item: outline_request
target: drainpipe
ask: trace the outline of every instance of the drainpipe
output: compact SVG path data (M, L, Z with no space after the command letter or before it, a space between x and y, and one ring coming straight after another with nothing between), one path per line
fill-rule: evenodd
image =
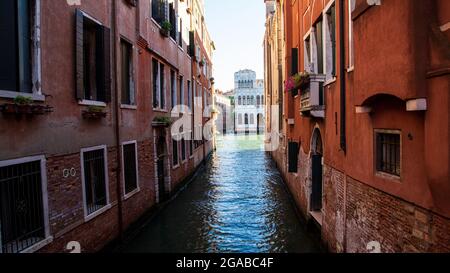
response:
M344 0L339 0L339 20L340 42L340 147L345 154L346 152L346 98L345 65L345 30L344 26L345 22L344 17Z
M122 203L121 182L121 174L122 170L120 162L121 162L120 135L120 126L119 121L120 117L119 112L120 106L119 104L118 85L119 87L118 80L117 54L118 50L117 46L118 36L117 4L115 0L113 0L112 3L112 19L111 17L113 32L113 45L112 49L113 53L113 63L114 91L115 107L114 112L115 118L115 140L117 149L116 151L117 155L116 178L116 191L118 207L118 235L119 243L123 242L123 220Z

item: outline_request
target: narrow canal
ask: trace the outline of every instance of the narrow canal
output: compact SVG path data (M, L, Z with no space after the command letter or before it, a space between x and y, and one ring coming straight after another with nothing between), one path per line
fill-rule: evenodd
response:
M299 219L289 195L273 162L263 150L263 137L254 135L246 136L229 135L217 140L217 149L206 167L190 185L156 215L135 237L123 246L122 251L132 253L280 253L320 252L320 248L316 239L306 231L305 225Z

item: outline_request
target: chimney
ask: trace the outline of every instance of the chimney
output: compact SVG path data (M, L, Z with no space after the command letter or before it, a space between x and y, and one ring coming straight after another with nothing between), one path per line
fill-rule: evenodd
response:
M267 17L275 11L275 0L264 0L266 7L266 17Z

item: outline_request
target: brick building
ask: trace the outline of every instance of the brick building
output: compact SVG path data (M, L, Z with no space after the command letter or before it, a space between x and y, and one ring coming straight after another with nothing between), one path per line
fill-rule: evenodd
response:
M283 175L302 213L321 229L322 239L331 252L365 252L377 250L384 252L450 252L450 158L449 136L450 82L450 3L444 0L420 1L385 0L377 1L355 0L322 0L272 1L266 0L267 14L265 44L265 60L267 129L271 142L280 143L279 148L271 153ZM299 87L287 91L284 84L293 75L302 75ZM271 109L273 105L280 105L279 111Z
M182 184L207 157L213 148L212 140L193 141L191 128L184 128L181 134L186 137L179 141L174 141L169 126L172 107L182 103L193 109L194 96L200 96L202 102L213 96L213 86L207 84L211 75L213 46L203 20L194 27L192 10L196 9L203 19L203 2L195 0L181 1L175 0L121 1L101 0L61 1L37 0L7 0L0 3L0 34L4 42L0 50L0 106L0 253L33 252L66 252L68 242L78 241L83 252L96 252L108 243L122 235L125 230L158 203L162 202ZM196 93L198 59L194 51L195 46L202 48L201 55L206 61L203 80L204 92ZM188 107L181 107L188 116ZM205 105L199 104L201 114Z

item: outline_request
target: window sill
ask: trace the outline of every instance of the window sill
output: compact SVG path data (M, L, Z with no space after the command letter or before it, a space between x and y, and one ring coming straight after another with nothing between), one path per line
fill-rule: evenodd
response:
M354 71L354 66L351 66L347 68L347 73L350 73Z
M85 222L88 222L112 208L112 206L113 205L109 204L104 207L96 211L89 215L85 216Z
M41 249L49 244L53 242L53 237L51 236L47 238L26 249L20 252L21 253L28 254L33 253Z
M178 165L173 166L172 170L175 170L179 168L180 166L180 164L176 164Z
M80 105L85 106L92 106L105 107L108 105L104 102L99 101L85 100L81 100L77 103Z
M324 83L324 87L328 86L336 82L337 80L336 76L335 78L334 76L333 78L329 80Z
M0 90L0 98L6 98L13 99L17 97L18 96L29 97L34 101L44 102L45 100L45 95L34 93L17 92L13 91Z
M164 109L158 108L153 108L153 111L156 112L164 113L168 113L168 111Z
M384 172L378 171L374 174L379 178L380 178L396 182L400 183L401 182L401 178L402 177L391 174L389 174Z
M120 108L122 109L133 110L137 110L137 105L131 105L125 104L121 104Z
M137 188L124 196L123 199L124 201L129 199L135 195L140 192L140 188L139 187Z

